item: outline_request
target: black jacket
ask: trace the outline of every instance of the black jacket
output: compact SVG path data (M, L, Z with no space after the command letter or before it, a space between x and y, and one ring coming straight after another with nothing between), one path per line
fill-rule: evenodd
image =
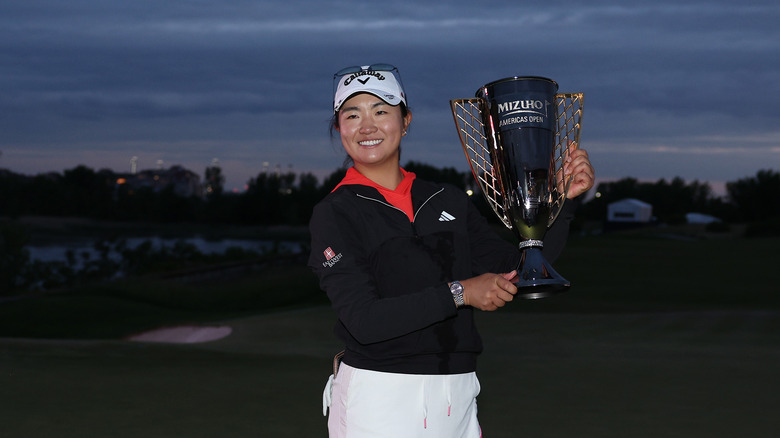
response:
M339 187L316 206L310 224L312 243L309 265L319 278L321 287L327 294L338 317L335 333L347 346L343 361L353 367L378 371L415 374L454 374L474 371L482 343L473 321L473 309L469 307L456 308L447 283L488 272L499 273L509 272L518 265L520 254L516 246L499 237L478 212L464 192L452 186L434 184L416 179L411 188L415 221L410 222L406 214L390 204L374 188L361 185L347 185ZM545 256L554 258L563 247L570 217L563 211L545 239Z

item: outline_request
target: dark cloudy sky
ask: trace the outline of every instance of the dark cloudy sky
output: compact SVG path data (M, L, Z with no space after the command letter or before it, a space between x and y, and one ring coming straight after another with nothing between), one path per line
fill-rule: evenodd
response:
M402 159L467 169L448 103L451 98L471 97L478 87L493 80L516 75L543 75L558 81L561 92L585 92L582 142L603 180L630 176L645 180L679 177L716 184L754 175L760 169L780 170L780 5L774 0L735 1L717 0L464 1L438 2L418 0L369 1L145 0L0 0L0 167L27 174L68 169L80 164L128 172L132 156L137 156L140 169L179 164L201 174L213 158L218 158L228 179L228 188L240 187L262 170L263 164L324 176L339 167L344 156L339 143L329 139L333 72L345 66L382 62L399 66L415 118L404 142Z

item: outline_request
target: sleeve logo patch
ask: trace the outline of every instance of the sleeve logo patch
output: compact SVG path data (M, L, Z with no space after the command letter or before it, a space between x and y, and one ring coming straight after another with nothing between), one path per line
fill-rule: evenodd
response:
M341 260L342 256L342 252L337 254L333 251L331 247L329 247L322 252L327 260L323 263L323 267L330 267L334 266L337 262Z

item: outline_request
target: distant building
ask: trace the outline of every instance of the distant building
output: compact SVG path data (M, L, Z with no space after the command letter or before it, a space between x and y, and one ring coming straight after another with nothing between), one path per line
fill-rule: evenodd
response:
M710 215L699 213L688 213L684 216L686 217L686 222L690 224L708 224L716 222L721 222L721 219Z
M156 192L158 192L172 185L175 194L184 197L201 197L203 190L200 178L197 174L180 166L176 165L166 169L143 170L133 174L125 174L117 175L118 179L117 184L126 184L128 188L137 189L149 188Z
M652 212L652 205L636 199L631 198L628 198L608 204L607 209L607 222L642 224L650 223L653 219Z

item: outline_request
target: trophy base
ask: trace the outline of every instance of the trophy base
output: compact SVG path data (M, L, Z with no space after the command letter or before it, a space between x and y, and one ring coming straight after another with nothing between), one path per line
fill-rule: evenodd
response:
M557 273L550 264L543 256L540 249L535 247L524 248L521 261L517 269L519 279L513 283L518 289L518 293L514 296L526 299L535 299L544 298L570 289L570 282Z
M514 283L518 290L517 294L514 296L525 299L536 299L545 298L565 291L569 289L571 283L561 284L547 284L537 283L530 285L520 282Z

